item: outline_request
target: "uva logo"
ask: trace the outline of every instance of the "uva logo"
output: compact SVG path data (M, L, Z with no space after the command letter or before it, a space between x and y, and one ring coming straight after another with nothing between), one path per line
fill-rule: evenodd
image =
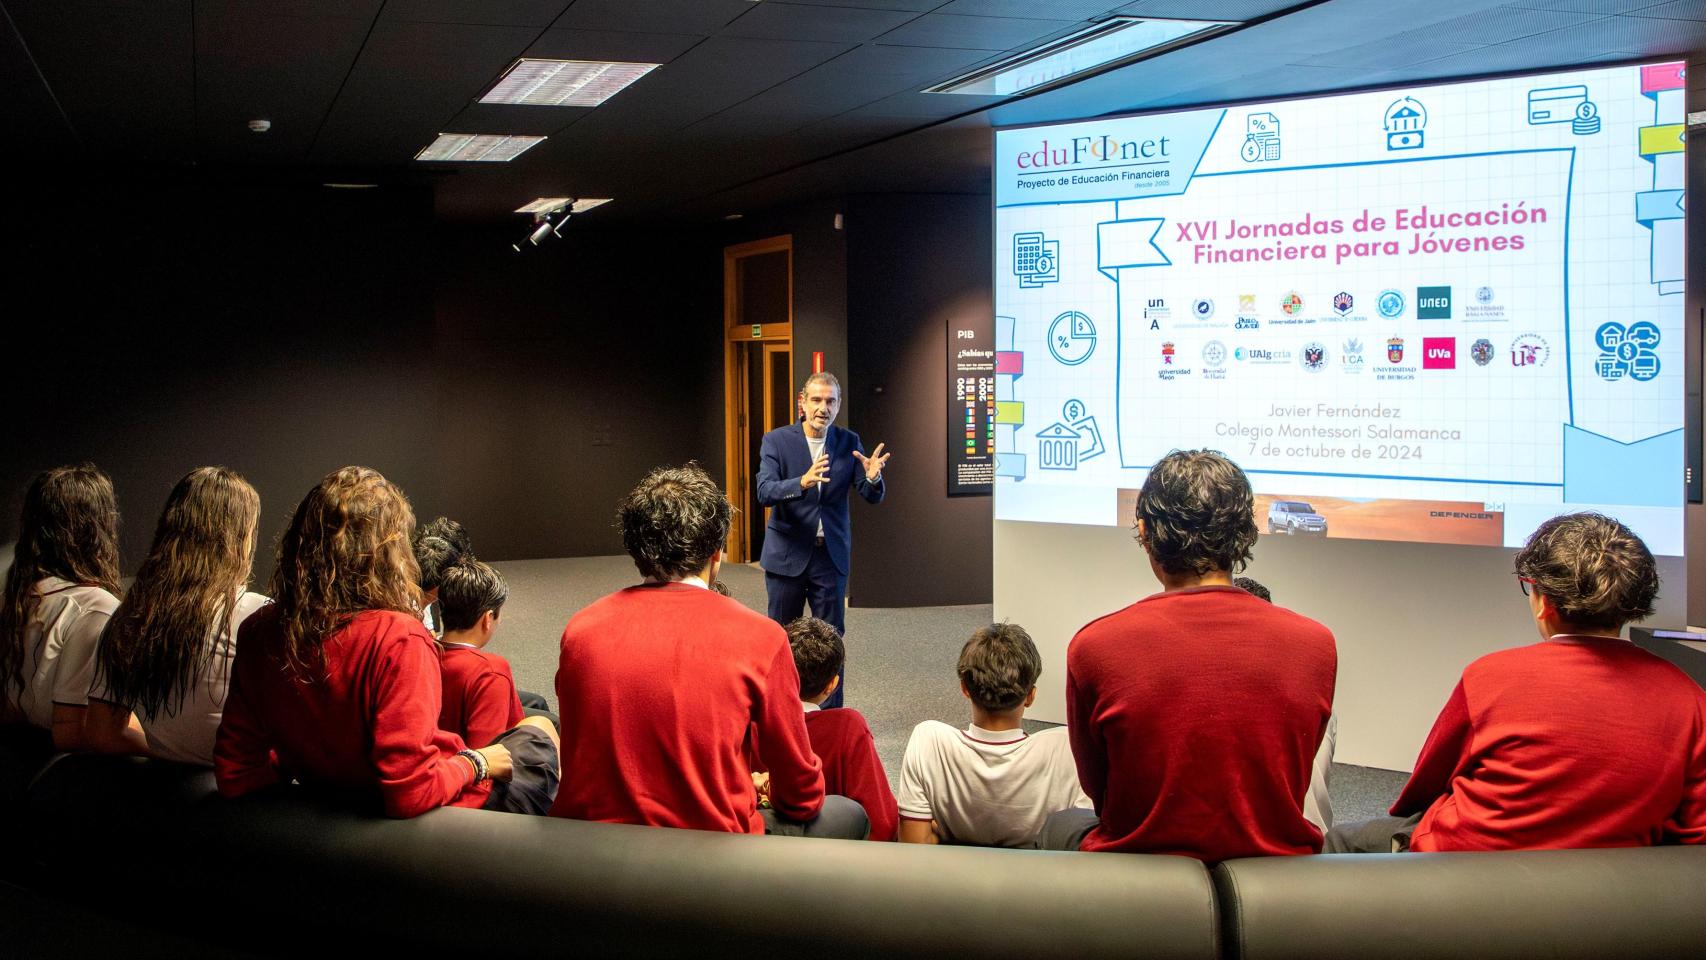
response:
M1455 369L1455 338L1423 338L1423 369Z

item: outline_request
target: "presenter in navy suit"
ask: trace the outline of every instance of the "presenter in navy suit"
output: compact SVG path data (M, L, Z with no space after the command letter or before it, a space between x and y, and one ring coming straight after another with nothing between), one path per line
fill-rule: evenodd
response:
M889 457L881 443L867 457L857 434L832 426L842 398L838 381L830 373L813 373L798 396L802 421L770 431L762 438L756 497L761 505L771 508L759 565L765 570L769 617L784 625L799 617L808 603L812 614L844 633L845 596L851 549L849 491L854 490L874 505L884 497L882 471ZM821 706L828 708L842 706L844 683Z

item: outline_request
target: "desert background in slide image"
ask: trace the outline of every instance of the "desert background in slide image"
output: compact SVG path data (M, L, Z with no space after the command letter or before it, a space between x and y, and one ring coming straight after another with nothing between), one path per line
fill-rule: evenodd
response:
M1258 494L1255 498L1255 520L1262 534L1267 536L1267 520L1270 504L1277 500L1308 502L1328 522L1328 537L1335 538L1498 546L1503 546L1503 511L1487 510L1482 502L1381 499L1367 500L1292 494ZM1118 492L1118 517L1123 526L1134 526L1137 488L1121 488Z
M1329 538L1342 538L1498 546L1503 544L1503 512L1487 510L1482 502L1432 501L1385 499L1366 500L1326 497L1260 494L1256 496L1256 520L1265 535L1269 505L1276 500L1305 501L1327 520Z

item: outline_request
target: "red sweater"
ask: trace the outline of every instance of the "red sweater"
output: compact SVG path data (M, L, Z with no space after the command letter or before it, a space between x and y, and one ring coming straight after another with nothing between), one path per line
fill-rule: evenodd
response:
M268 605L242 624L226 702L214 749L215 773L221 795L237 798L285 779L379 795L388 815L407 818L443 805L482 807L490 784L473 785L473 766L453 755L465 746L459 736L439 730L440 676L437 644L418 618L390 611L364 611L324 640L325 676L311 683L299 682L285 671L278 605Z
M826 793L844 796L862 804L870 821L870 841L889 841L895 838L898 822L898 808L888 778L877 753L867 721L858 711L848 708L806 711L805 720L812 748L822 763Z
M634 586L604 597L575 614L563 633L556 683L561 720L564 777L551 812L552 816L732 832L763 833L746 747L749 726L754 729L754 749L770 771L772 806L785 818L807 821L819 813L825 793L822 767L812 751L798 699L799 683L785 632L779 625L730 599L687 583Z
M470 746L487 747L501 734L519 724L524 716L509 664L503 657L467 646L445 645L440 655L442 683L442 708L437 722L440 729L456 733Z
M1336 674L1334 637L1323 625L1228 586L1208 586L1154 595L1081 628L1068 647L1067 696L1069 732L1080 780L1102 821L1081 845L1083 850L1180 854L1213 862L1237 857L1318 853L1323 838L1301 813L1313 761L1330 714Z
M1416 851L1610 847L1706 842L1706 693L1675 666L1623 640L1569 637L1498 652L1475 661L1464 672L1423 747L1413 774L1390 811L1397 816L1426 811L1411 840Z

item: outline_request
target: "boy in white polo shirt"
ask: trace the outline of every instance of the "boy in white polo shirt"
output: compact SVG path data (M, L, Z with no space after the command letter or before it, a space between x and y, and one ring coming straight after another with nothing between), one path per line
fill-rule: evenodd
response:
M963 646L957 668L962 693L972 702L972 723L963 731L938 721L924 721L914 729L906 749L897 799L900 816L899 838L902 842L968 844L1013 847L1032 846L1048 814L1071 807L1092 806L1080 785L1065 727L1027 735L1020 726L1024 711L1033 701L1042 662L1033 641L1020 626L1003 622L978 630Z

